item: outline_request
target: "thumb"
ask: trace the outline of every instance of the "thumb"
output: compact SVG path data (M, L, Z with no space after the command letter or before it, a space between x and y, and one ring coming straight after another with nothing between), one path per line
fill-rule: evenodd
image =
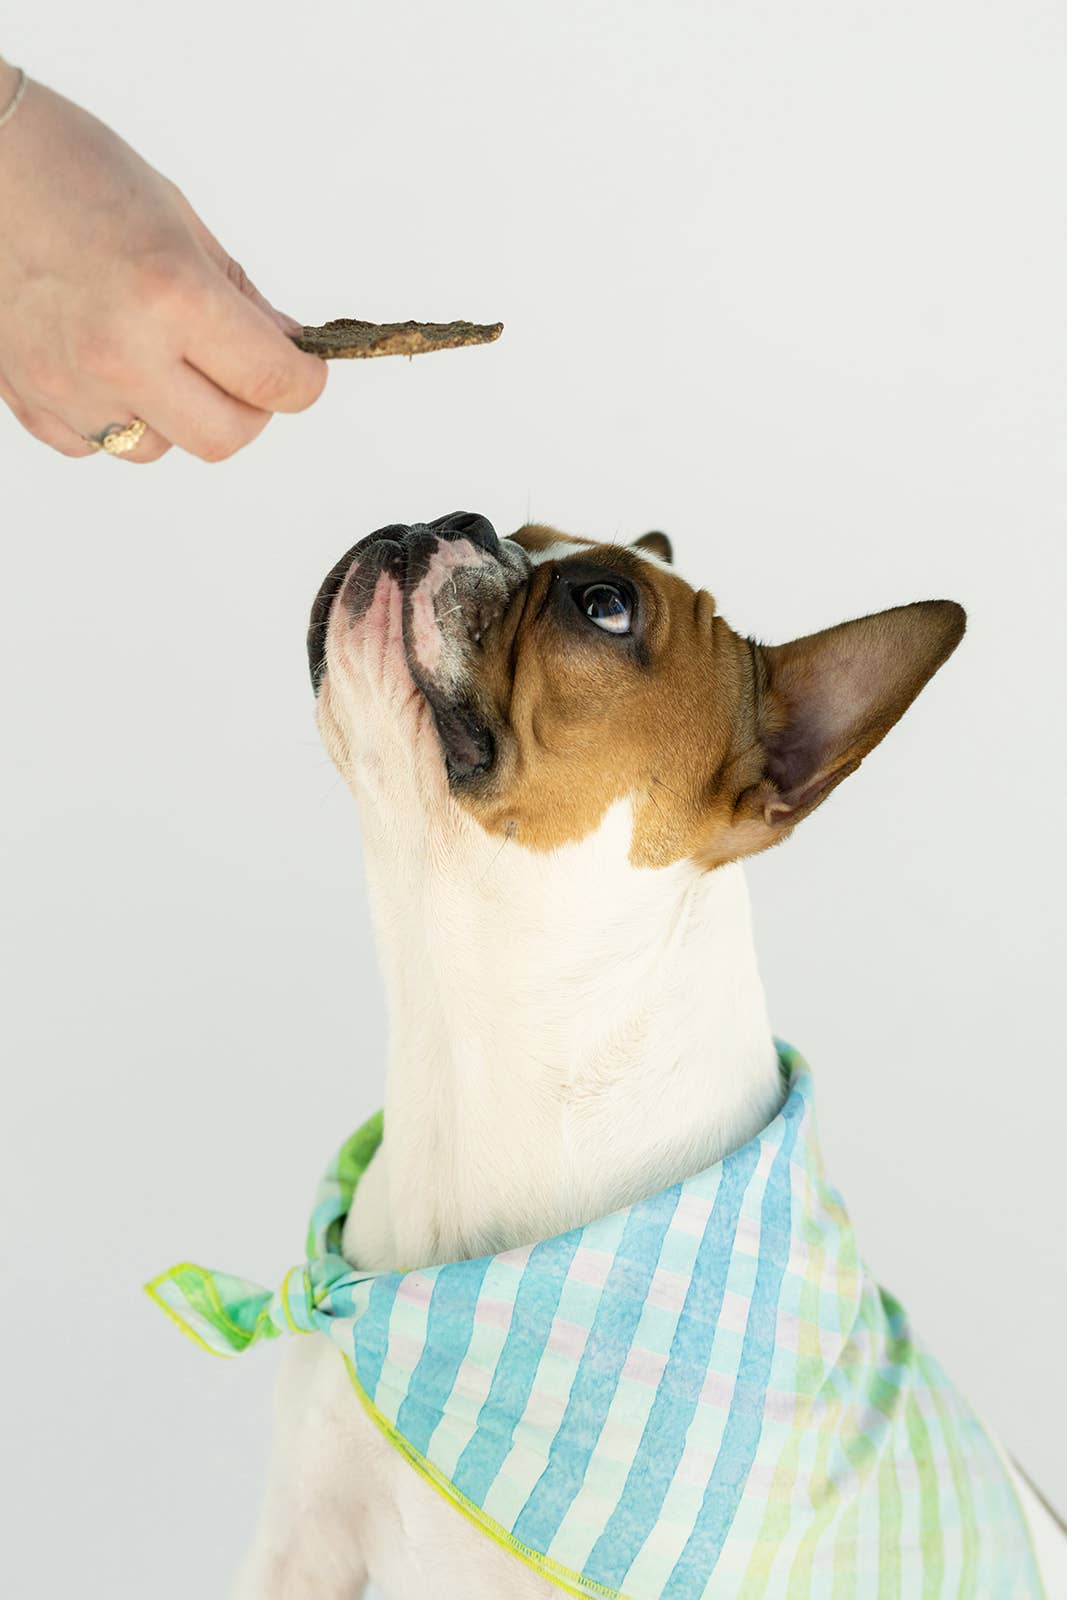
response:
M287 335L300 334L304 325L296 319L274 307L260 292L245 272L241 265L223 252L225 257L224 268L227 276L241 294L254 303L261 310Z
M260 292L239 263L230 255L197 215L192 212L192 217L199 240L208 255L240 293L255 304L272 322L288 335L299 334L303 329L303 323L274 307Z

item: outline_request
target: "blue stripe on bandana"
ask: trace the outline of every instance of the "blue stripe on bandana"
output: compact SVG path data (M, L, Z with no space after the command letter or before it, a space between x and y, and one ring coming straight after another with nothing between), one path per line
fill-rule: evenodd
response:
M461 1454L453 1480L458 1490L474 1503L481 1503L512 1446L515 1426L525 1410L548 1339L573 1257L584 1233L581 1228L537 1245L531 1253L520 1281L507 1336L493 1375L489 1393L479 1413L478 1429ZM510 1419L501 1427L500 1418Z
M356 1372L361 1386L370 1399L375 1399L388 1345L391 1315L402 1277L399 1272L390 1272L376 1279L372 1286L366 1312L355 1325L353 1340Z
M397 1415L397 1429L420 1454L425 1454L431 1437L454 1386L459 1369L470 1345L479 1295L491 1257L456 1263L449 1273L438 1275L431 1294L425 1343L410 1380L408 1391Z
M617 1388L661 1249L682 1192L679 1184L632 1208L601 1295L561 1425L551 1445L548 1464L533 1488L515 1524L514 1538L537 1549L546 1551L580 1486Z
M731 1526L754 1459L762 1426L763 1406L775 1345L778 1297L789 1253L791 1230L791 1194L790 1161L799 1123L801 1105L787 1101L782 1114L784 1124L782 1141L773 1164L762 1204L758 1266L749 1310L735 1388L722 1440L697 1520L663 1591L664 1600L688 1600L702 1591L706 1574L713 1570Z
M743 1199L760 1152L751 1144L724 1161L721 1181L699 1247L693 1273L666 1366L619 1503L590 1554L586 1570L598 1583L617 1589L656 1522L684 1449L686 1432L694 1414L707 1373Z

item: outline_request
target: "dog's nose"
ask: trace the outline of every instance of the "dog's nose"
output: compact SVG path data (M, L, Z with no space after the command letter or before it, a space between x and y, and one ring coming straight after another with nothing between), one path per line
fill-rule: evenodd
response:
M455 512L432 521L426 527L438 537L447 540L467 540L497 559L501 556L500 542L494 528L487 518L477 513Z

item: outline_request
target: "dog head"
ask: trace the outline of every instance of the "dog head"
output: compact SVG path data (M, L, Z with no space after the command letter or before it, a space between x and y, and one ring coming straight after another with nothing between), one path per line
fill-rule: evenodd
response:
M636 867L659 867L686 860L706 870L760 851L784 838L875 747L962 638L963 610L952 601L925 601L864 617L785 644L765 645L737 634L722 618L710 593L693 587L673 570L667 537L653 532L628 545L577 539L537 525L502 540L482 516L458 512L431 523L385 527L352 547L327 577L313 607L308 643L321 732L343 775L380 807L411 804L440 831L477 829L541 853L582 840L620 800L630 805L629 859Z

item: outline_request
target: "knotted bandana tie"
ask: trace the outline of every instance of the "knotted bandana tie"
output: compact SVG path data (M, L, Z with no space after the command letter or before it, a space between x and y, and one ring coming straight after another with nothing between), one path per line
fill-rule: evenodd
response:
M901 1307L865 1271L842 1200L825 1179L814 1124L811 1076L797 1051L778 1045L787 1092L782 1110L761 1134L717 1165L614 1214L523 1249L406 1272L360 1272L341 1256L342 1229L358 1183L383 1137L380 1113L348 1140L324 1178L311 1219L306 1257L275 1292L186 1263L147 1286L154 1299L204 1348L226 1356L287 1331L326 1334L345 1356L356 1392L377 1425L423 1475L487 1534L574 1595L652 1600L805 1600L937 1596L1030 1600L1042 1595L1025 1524L1000 1456L973 1414L914 1336Z

